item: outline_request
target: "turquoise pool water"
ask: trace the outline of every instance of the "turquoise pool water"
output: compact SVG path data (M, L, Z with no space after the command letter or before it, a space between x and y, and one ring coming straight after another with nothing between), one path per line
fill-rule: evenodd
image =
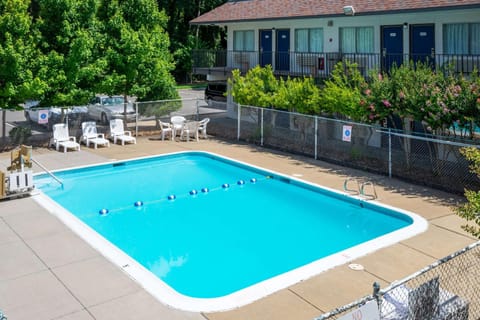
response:
M36 187L88 226L164 282L176 292L192 298L209 299L231 295L242 290L358 245L389 234L412 225L414 220L411 216L398 211L344 195L275 173L207 153L190 152L126 161L55 172L64 183L63 187L47 175L34 176Z

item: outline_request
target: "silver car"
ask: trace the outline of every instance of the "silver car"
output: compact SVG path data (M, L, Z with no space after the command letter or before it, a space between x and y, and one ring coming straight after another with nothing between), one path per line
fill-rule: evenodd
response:
M124 106L124 101L125 101L123 96L116 96L98 95L93 98L87 106L88 110L88 117L94 120L99 121L107 125L111 119L125 119ZM132 101L127 101L127 121L135 121L136 116Z

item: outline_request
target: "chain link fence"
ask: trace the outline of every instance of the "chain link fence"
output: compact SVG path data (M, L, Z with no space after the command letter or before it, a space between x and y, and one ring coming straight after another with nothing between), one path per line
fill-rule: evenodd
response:
M480 275L480 242L475 243L440 260L413 274L381 290L375 282L373 293L347 305L338 308L313 319L316 320L331 320L341 318L356 310L369 301L376 300L381 320L394 319L419 319L471 320L480 319L480 283L477 279Z
M479 147L469 142L445 140L421 134L407 134L392 129L347 121L262 108L247 106L235 106L234 111L237 115L237 139L252 142L268 147L332 162L349 167L359 168L363 170L382 174L456 193L464 193L464 188L480 190L480 180L469 168L469 164L460 153L461 148L472 146Z
M208 133L220 138L240 140L283 151L307 156L342 165L393 177L459 194L463 193L465 189L480 190L480 179L469 170L469 164L460 153L461 148L473 145L476 140L444 140L440 138L418 133L407 133L382 127L323 117L306 115L272 109L238 105L216 101L206 102L201 99L181 99L144 102L136 102L137 118L126 123L126 127L137 135L156 135L160 133L158 118L167 121L174 115L182 115L188 120L200 120L209 116ZM51 138L51 128L24 119L15 124L19 126L30 126L35 134L32 138L33 144L38 144ZM68 121L70 134L79 138L81 134L81 121L88 121L88 114L66 113L62 121ZM97 122L98 132L108 135L109 131L108 123Z

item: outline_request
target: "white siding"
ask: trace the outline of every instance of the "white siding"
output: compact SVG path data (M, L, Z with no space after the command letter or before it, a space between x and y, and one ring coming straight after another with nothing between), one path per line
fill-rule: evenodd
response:
M339 27L349 27L374 26L375 48L375 52L380 53L381 26L387 25L422 24L435 24L435 39L436 53L443 54L442 31L442 24L448 23L480 22L480 10L479 8L465 10L441 10L433 12L424 12L422 11L410 13L375 15L368 15L362 16L360 12L353 16L326 18L298 19L246 22L241 22L227 25L228 31L228 37L227 46L228 50L232 50L233 46L233 30L255 30L255 51L259 51L259 30L264 29L290 29L290 50L294 52L294 28L316 28L321 27L324 31L324 52L339 52ZM404 28L404 53L409 53L409 28ZM328 26L328 21L332 21L334 26ZM273 40L273 48L275 48L275 36Z

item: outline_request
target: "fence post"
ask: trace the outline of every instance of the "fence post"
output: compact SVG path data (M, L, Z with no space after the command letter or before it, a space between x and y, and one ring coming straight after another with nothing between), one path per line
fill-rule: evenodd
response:
M196 101L196 119L198 122L199 118L199 98L197 98Z
M314 130L315 134L314 145L315 149L314 154L314 159L317 160L318 156L318 152L317 147L318 149L318 118L319 117L315 116L315 126Z
M264 109L262 108L260 108L261 125L261 146L263 146L264 136L264 128L263 117L263 113Z
M138 137L138 103L136 100L135 105L135 137Z
M241 118L240 120L241 114L241 104L237 104L237 141L241 140L240 139L240 122Z
M391 128L389 128L388 131L388 158L388 172L389 178L392 178L392 149L391 132Z
M380 288L380 284L378 282L374 282L373 285L373 296L375 299L380 310L381 305L380 294L379 295Z

